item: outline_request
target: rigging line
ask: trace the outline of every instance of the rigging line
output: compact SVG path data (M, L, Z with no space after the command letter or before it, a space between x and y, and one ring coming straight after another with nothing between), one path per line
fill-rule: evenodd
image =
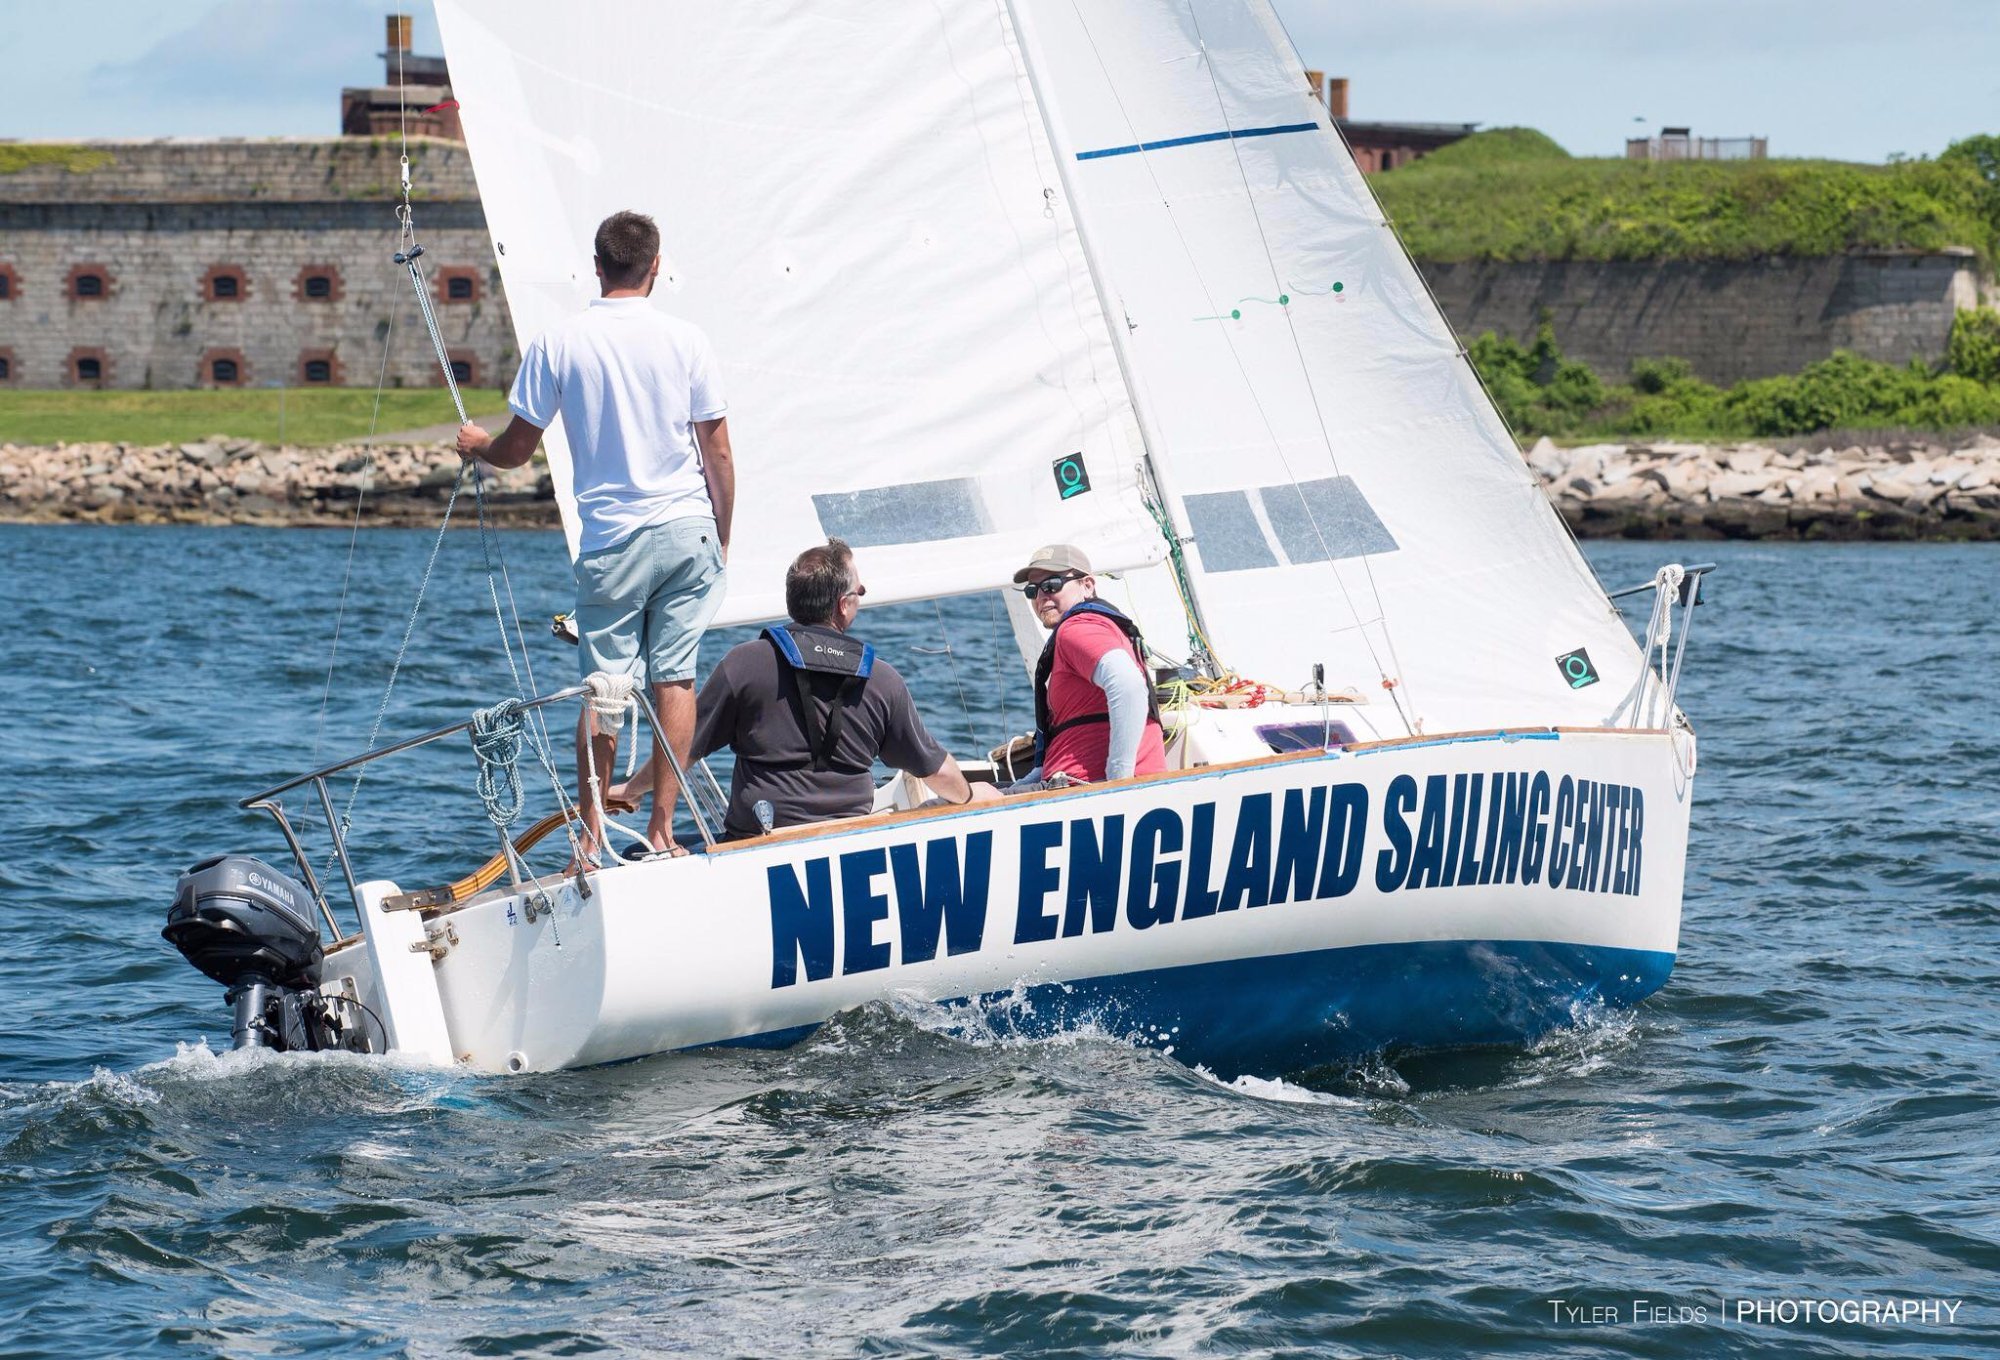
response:
M993 673L996 677L1003 675L1006 669L1005 654L1001 649L999 640L1002 635L1003 618L995 615L999 605L999 591L988 592L990 634L996 653L996 663ZM1002 737L1003 741L1011 741L1013 734L1006 701L1007 685L1001 684L997 687ZM1011 623L1006 623L1006 636L1012 636Z
M934 596L932 601L945 654L948 661L967 725L969 745L968 752L976 752L979 747L975 723L971 713L963 681L957 666L956 653L945 625L939 601Z
M1386 620L1386 609L1366 554L1361 554L1361 562L1378 615L1383 616L1382 635L1389 652L1397 683L1386 687L1407 729L1415 731L1397 689L1407 687L1407 681L1402 671L1391 631ZM1339 476L1339 462L1317 393L1290 310L1285 307L1284 314L1288 333L1305 383L1330 461ZM1284 284L1272 253L1255 195L1250 186L1240 141L1232 135L1229 142L1244 192L1274 284L1282 288ZM1233 128L1212 60L1209 56L1197 13L1197 0L1187 0L1188 12L1200 49L1202 66L1207 75L1224 127L1233 133ZM1301 490L1300 496L1301 508L1337 579L1341 575L1314 515ZM1295 487L1300 484L1281 446L1273 446ZM1371 658L1375 654L1370 645ZM1377 659L1378 671L1382 667Z
M526 669L528 681L533 681L532 662L518 614L502 550L497 541L497 530L488 524L484 491L485 477L474 462L462 464L460 483L469 469L477 513L483 564L504 654L519 697L524 701L531 695L524 685L522 667ZM406 252L405 264L433 350L461 425L469 420L422 272L418 248ZM557 793L559 806L568 807L567 798L549 751L552 745L544 720L537 715L535 726L539 734L536 751ZM509 609L513 610L514 627L511 637L495 581L497 561L499 581L505 586ZM414 238L413 220L406 207L404 225ZM514 647L519 642L522 666L515 664Z
M392 306L389 312L368 435L368 461L356 489L356 502L343 574L333 637L330 646L327 672L313 745L313 760L318 764L344 623L345 608L348 601L353 566L358 546L362 512L374 468L374 440L379 428L379 417L398 309Z
M1167 195L1152 164L1151 154L1143 149L1138 154L1157 193L1196 282L1201 288L1211 310L1215 309L1217 304L1177 218L1173 212ZM1241 354L1234 341L1224 337L1246 390L1250 395L1273 449L1294 485L1298 486L1298 479L1292 471L1268 414L1251 380ZM1092 53L1104 78L1105 85L1135 142L1143 142L1113 79L1095 38L1079 7L1072 1L1072 8L1079 26L1090 45ZM1353 617L1360 620L1361 613L1343 574L1329 553L1327 563L1344 601ZM1388 673L1365 627L1361 632L1362 639L1380 676L1388 684ZM1408 730L1414 733L1409 717L1403 710L1400 700L1396 698L1394 685L1389 685L1389 691L1396 704L1400 718ZM1377 614L1382 611L1378 592L1376 603ZM1267 262L1275 267L1266 248ZM1214 78L1211 68L1210 79L1213 87ZM1233 148L1236 140L1232 136L1230 140ZM1205 46L1201 57L1206 61ZM1329 444L1329 458L1334 458ZM1334 459L1336 474L1338 469L1337 459ZM1240 148L1237 153L1240 170ZM1383 631L1387 642L1386 625ZM1315 534L1319 533L1315 522Z

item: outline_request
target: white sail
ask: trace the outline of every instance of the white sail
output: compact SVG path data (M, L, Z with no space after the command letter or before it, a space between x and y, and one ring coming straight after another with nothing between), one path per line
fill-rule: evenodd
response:
M1250 0L1010 0L1115 323L1129 326L1128 357L1162 478L1192 535L1197 590L1218 660L1247 676L1296 688L1324 661L1329 686L1354 686L1384 702L1379 682L1393 679L1413 725L1432 732L1529 723L1600 724L1640 676L1640 656L1516 449L1303 74L1300 60L1267 4ZM1556 659L1583 648L1602 682L1573 690Z
M833 533L856 545L872 603L993 587L1046 541L1078 542L1107 568L1157 561L1165 545L1139 492L1140 442L1108 332L1009 25L991 4L884 5L873 1L573 3L556 10L534 0L439 0L439 19L514 322L524 341L596 295L589 243L598 220L619 208L649 211L662 226L665 261L655 303L704 327L721 361L738 472L738 504L724 624L781 616L783 567L798 550ZM567 453L558 423L546 442L574 550ZM1079 453L1084 475L1059 484L1056 460Z

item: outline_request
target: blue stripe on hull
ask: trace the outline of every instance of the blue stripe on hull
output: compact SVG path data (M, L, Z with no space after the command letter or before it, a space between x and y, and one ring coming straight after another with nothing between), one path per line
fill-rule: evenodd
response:
M1015 993L950 1004L978 1007L983 1029L1036 1037L1087 1024L1164 1048L1227 1077L1245 1074L1274 1076L1379 1050L1525 1043L1572 1020L1578 1004L1631 1005L1665 985L1675 959L1673 953L1524 941L1446 941L1365 946L1181 966L1028 988L1025 1003ZM776 1048L796 1043L814 1027L797 1027L728 1041L733 1046Z

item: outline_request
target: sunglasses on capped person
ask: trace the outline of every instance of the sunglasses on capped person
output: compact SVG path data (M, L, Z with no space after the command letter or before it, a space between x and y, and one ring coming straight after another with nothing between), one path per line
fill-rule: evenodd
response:
M1046 578L1038 582L1025 583L1020 588L1024 596L1033 601L1038 596L1055 596L1069 582L1082 579L1083 574L1073 572L1068 574Z

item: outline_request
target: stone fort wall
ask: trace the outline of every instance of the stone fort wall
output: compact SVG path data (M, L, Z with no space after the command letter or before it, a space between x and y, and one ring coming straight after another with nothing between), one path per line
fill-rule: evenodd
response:
M396 143L364 137L313 140L102 142L63 147L0 147L0 352L8 387L170 388L287 385L410 386L442 385L436 358L421 325L407 271L393 262L400 177ZM510 382L519 358L469 158L459 143L413 139L410 148L416 227L441 329L460 382L489 389Z
M1875 254L1741 261L1427 263L1421 267L1446 314L1466 341L1488 331L1530 342L1545 311L1567 357L1585 362L1607 379L1623 380L1634 358L1686 358L1699 376L1720 384L1795 372L1839 349L1893 364L1941 360L1957 309L1980 306L1981 278L1971 251L1935 254Z
M154 388L291 384L429 386L442 382L404 271L393 263L400 167L394 140L353 138L0 145L0 386ZM1702 377L1721 383L1796 371L1840 348L1893 363L1941 358L1955 310L1979 304L1982 279L1969 252L1720 262L1425 263L1422 267L1449 318L1467 339L1489 330L1529 340L1545 310L1565 351L1615 380L1639 357L1684 357ZM458 142L414 138L410 145L416 219L440 324L461 381L489 389L510 383L519 358L468 153Z

